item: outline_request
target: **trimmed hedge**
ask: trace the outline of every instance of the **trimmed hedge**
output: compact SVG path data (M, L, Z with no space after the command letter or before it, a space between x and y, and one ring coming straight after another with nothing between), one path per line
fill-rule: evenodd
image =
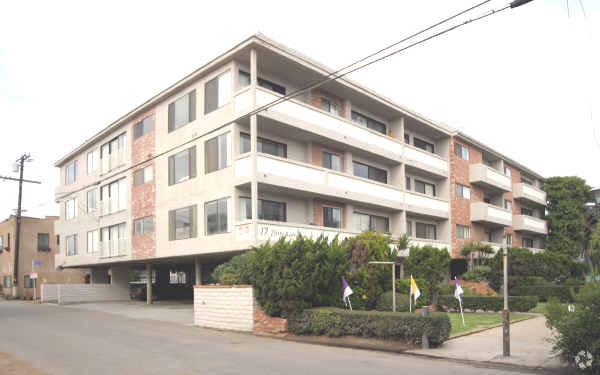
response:
M389 290L388 292L382 293L377 300L376 309L378 311L392 311L392 306L393 302L392 300L393 292ZM396 293L396 312L408 312L410 305L409 295Z
M495 312L502 311L504 306L504 300L502 296L463 296L462 300L463 309L474 310L493 311ZM526 312L537 306L538 300L537 296L509 296L509 307L510 311L522 312ZM448 310L453 310L457 311L460 309L459 302L453 295L445 295L439 297L439 305Z
M540 301L544 302L548 301L549 298L554 297L558 298L562 302L573 302L573 295L578 292L582 284L578 285L552 285L554 284L545 284L535 285L515 287L509 290L510 295L519 296L538 296Z
M326 335L331 337L352 336L390 340L401 340L411 344L420 345L424 333L428 335L431 346L439 346L449 338L451 327L450 318L444 313L432 313L430 317L424 317L420 314L408 313L400 313L369 311L352 311L335 308L313 308L288 316L288 331L298 335Z

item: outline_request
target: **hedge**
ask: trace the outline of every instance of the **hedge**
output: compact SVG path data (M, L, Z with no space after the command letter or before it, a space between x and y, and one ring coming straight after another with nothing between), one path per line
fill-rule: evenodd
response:
M380 295L377 301L376 308L377 311L392 311L392 306L393 302L392 299L393 293L391 290ZM396 293L396 312L408 312L410 307L410 302L408 294L402 294Z
M493 311L495 312L502 311L504 307L504 298L501 296L463 296L462 301L463 309L474 310ZM509 307L510 311L526 312L537 306L538 300L537 296L509 296ZM439 305L446 309L458 311L460 309L459 302L454 295L445 295L439 297Z
M449 338L451 327L450 318L444 313L432 313L430 317L424 317L420 314L367 311L352 311L329 307L308 309L288 316L288 331L298 335L326 335L331 337L352 336L390 340L399 340L420 346L424 332L428 336L430 345L439 346Z
M561 302L573 302L573 294L578 292L582 284L578 285L563 285L543 284L535 285L515 287L509 290L510 295L519 296L537 296L541 302L547 302L549 298L554 297L558 298Z

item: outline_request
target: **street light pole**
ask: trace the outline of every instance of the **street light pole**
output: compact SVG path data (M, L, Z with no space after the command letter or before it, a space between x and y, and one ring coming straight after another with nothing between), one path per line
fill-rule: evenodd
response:
M503 322L503 357L510 357L510 330L509 319L508 290L508 250L506 238L506 235L504 235L503 242L503 275L504 297Z

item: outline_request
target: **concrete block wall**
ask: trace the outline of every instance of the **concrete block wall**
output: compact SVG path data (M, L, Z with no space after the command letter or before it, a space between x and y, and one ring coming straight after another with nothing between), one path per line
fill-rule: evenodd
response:
M58 301L58 284L42 284L41 287L41 302L50 302L57 303Z
M218 286L198 285L194 287L194 324L203 327L249 332L253 331L254 321L254 299L252 286L248 285L226 286Z
M58 304L80 303L89 302L127 301L130 299L129 294L127 290L114 285L106 284L57 284L57 298Z

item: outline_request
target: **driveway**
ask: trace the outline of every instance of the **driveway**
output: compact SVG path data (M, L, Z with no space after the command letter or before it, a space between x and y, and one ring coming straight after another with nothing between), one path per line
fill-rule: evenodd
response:
M450 361L445 361L388 353L322 346L280 340L239 333L211 330L154 320L134 319L122 314L107 313L88 308L84 305L66 307L15 301L0 301L0 360L19 362L23 366L29 366L45 374L59 375L68 374L104 375L109 374L261 374L367 374L371 375L399 373L424 374L454 373L463 375L488 374L513 374L518 372L486 367L475 367ZM37 373L30 369L19 373ZM0 368L0 374L6 373L4 368Z

